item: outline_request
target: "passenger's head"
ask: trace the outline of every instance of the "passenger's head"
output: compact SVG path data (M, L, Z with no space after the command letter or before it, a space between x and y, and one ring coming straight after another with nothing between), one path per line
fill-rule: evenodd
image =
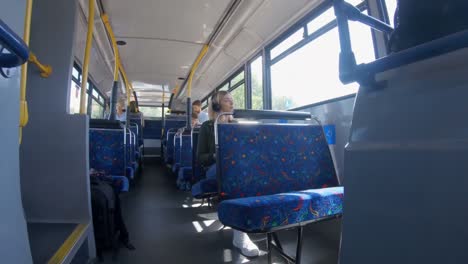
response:
M192 104L192 113L196 113L197 115L198 117L198 115L201 111L201 105L202 105L200 100L195 100Z
M118 100L116 108L117 113L122 114L120 113L125 112L125 100L122 98Z
M192 113L191 119L192 123L192 127L196 126L199 122L198 118L198 114L194 113Z
M129 111L132 113L138 113L139 111L137 106L136 101L131 101L129 105Z
M234 108L234 104L233 99L230 93L226 91L219 91L214 94L211 98L209 109L210 120L214 120L217 116L217 115L223 112L232 112Z

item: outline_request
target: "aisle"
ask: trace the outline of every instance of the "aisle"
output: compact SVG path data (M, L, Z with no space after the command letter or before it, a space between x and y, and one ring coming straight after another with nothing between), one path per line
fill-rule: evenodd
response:
M122 209L132 243L137 247L134 252L121 247L117 262L112 262L109 254L105 254L105 263L263 263L267 263L266 255L253 259L244 258L232 245L232 229L222 229L222 225L216 220L216 214L207 207L200 207L199 201L193 201L189 193L177 190L174 179L168 174L168 170L158 165L147 162L142 176L131 192L122 196ZM304 263L337 263L338 255L339 235L336 230L339 225L338 221L327 222L305 228L304 250ZM280 233L280 238L288 242L283 245L294 252L295 240L294 232L287 231ZM262 250L266 248L266 237L255 234L252 238ZM274 257L275 263L286 263L280 258Z

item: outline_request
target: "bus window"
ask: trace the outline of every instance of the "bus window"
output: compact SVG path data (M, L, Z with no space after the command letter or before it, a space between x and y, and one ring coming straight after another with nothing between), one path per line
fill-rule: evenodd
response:
M104 109L103 105L102 105L97 101L93 98L92 100L91 111L91 118L96 119L103 118L104 114Z
M252 109L256 110L260 110L263 109L263 84L262 61L262 56L258 56L255 60L251 62L250 66L251 78L250 77L251 82L252 96L251 94L252 102Z
M301 28L280 43L271 50L271 59L273 59L291 47L295 44L303 39L303 34L304 30L305 29Z
M236 109L245 109L245 86L246 85L242 84L230 92L233 98L234 105Z
M340 50L338 32L337 28L335 27L272 65L271 70L272 102L272 109L277 110L285 110L299 107L355 93L358 86L356 83L344 86L340 81L338 77L339 51ZM352 47L355 52L358 63L368 62L373 60L375 56L370 28L353 21L350 25ZM329 13L325 12L325 21Z
M147 118L161 118L162 116L162 107L141 106L140 106L138 107L139 111L142 112L144 117Z
M229 82L225 83L220 89L219 87L219 91L227 91L229 88Z
M387 12L389 17L389 21L393 28L394 26L394 17L397 5L397 0L385 0L386 8L387 8Z

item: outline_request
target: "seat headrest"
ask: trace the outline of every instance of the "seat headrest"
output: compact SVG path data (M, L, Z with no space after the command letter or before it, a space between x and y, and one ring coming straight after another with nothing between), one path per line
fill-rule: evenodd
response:
M89 124L90 128L95 128L114 129L120 129L124 128L124 125L118 120L97 119L96 119L90 119L90 123Z

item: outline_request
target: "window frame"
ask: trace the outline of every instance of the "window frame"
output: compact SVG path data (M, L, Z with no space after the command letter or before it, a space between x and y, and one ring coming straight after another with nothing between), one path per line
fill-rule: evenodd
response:
M88 81L88 88L86 92L88 96L87 107L87 113L90 117L92 113L92 100L95 100L98 104L102 106L105 112L105 110L106 98L103 93L99 90L92 78L91 75ZM72 73L72 81L74 81L82 90L82 67L76 62L78 61L74 61L73 64L73 69L75 69L78 73L78 78L76 78ZM93 95L93 91L97 91L97 96Z
M246 109L252 109L252 102L251 63L261 56L262 58L263 109L272 109L271 67L275 64L294 52L337 27L336 18L311 33L308 31L308 24L328 10L333 8L333 1L324 1L295 23L289 27L283 32L265 45L261 47L239 67L202 99L208 101L211 96L226 84L228 84L228 91L231 91L237 87L231 88L230 80L244 69L245 101ZM303 38L299 41L282 52L271 60L271 51L296 32L302 28L303 30ZM386 0L375 0L377 4L377 17L385 22L389 22ZM297 110L338 100L341 100L355 96L355 92L306 105L290 109L288 110ZM355 6L362 12L366 11L370 14L376 11L374 7L369 4L369 0L363 0ZM375 57L379 59L378 52L379 48L376 39L376 31L371 27L372 41ZM389 36L384 36L387 43ZM207 106L201 109L206 109Z

